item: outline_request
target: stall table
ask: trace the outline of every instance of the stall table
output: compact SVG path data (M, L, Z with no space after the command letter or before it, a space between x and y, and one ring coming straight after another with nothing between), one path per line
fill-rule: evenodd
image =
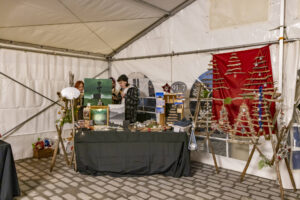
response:
M0 199L3 200L9 200L14 198L12 197L18 196L20 195L20 191L18 181L15 165L13 156L10 144L0 140Z
M188 137L186 133L162 132L152 132L148 133L124 131L120 132L114 131L97 131L79 130L75 137L75 146L77 169L80 173L95 175L106 175L117 176L162 174L168 176L178 177L191 175L190 170L190 157L188 149Z

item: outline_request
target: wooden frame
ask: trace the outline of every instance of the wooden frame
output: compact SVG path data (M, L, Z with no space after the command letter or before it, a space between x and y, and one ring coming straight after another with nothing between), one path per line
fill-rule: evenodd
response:
M107 106L91 106L90 109L90 120L94 119L93 118L92 116L93 114L93 110L106 110L106 123L104 124L96 124L94 121L95 125L104 125L108 126L109 124L109 107Z

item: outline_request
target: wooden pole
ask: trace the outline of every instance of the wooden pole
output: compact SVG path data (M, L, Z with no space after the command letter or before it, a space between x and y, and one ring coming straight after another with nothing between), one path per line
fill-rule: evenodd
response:
M73 138L72 136L73 144L73 149L72 153L71 164L72 164L74 158L74 170L77 171L76 155L74 154L76 154L75 151L75 144L74 140L75 136L75 130L74 115L74 99L71 100L71 104L72 120L72 131L73 135L72 133Z
M256 148L256 145L254 144L251 152L249 157L248 158L247 162L243 171L240 178L240 182L242 182L245 176L247 170L252 159L254 152Z

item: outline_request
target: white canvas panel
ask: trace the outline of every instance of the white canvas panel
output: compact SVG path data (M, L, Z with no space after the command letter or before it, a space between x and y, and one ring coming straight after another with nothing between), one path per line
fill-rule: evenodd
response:
M180 52L224 47L270 41L277 40L279 36L279 30L274 28L279 27L279 18L280 0L268 0L268 17L265 21L249 23L237 26L215 29L211 30L209 25L210 21L210 0L206 0L204 1L196 1L166 21L143 37L138 40L115 56L116 58L120 58L161 54L176 52ZM224 8L224 12L229 12L231 11ZM253 10L252 16L256 14Z
M89 30L85 25L81 24L66 24L64 25L52 25L23 27L13 28L0 28L0 38L3 39L16 41L49 46L61 48L65 48L74 50L85 51L100 53L106 54L111 52L111 48L100 38Z
M112 65L112 75L116 80L121 74L125 74L128 75L133 72L141 72L149 78L152 82L154 86L155 90L155 92L163 91L162 86L166 84L167 82L170 86L171 84L171 70L170 59L171 58L167 57L165 58L147 59L124 61L113 62Z
M259 22L263 22L268 20L268 16L269 0L250 0L252 1L246 0L210 0L210 12L209 19L210 29L217 29L221 28L228 27L243 25L251 23Z
M76 16L84 22L107 21L114 21L130 19L140 19L152 17L158 17L163 15L163 13L155 8L149 7L137 1L127 0L96 0L98 1L92 0L62 0L63 4L67 6L72 12L76 14Z
M140 32L155 22L158 18L152 18L148 19L129 20L115 21L105 22L91 23L87 23L87 27L88 26L111 47L114 49L118 48L120 46L131 38L135 36L138 32Z
M0 27L26 26L31 25L51 24L64 23L70 23L79 22L64 6L59 3L59 1L54 0L48 1L50 0L0 0Z
M190 90L193 84L198 78L200 75L207 71L208 65L208 64L212 58L212 54L192 54L194 55L174 56L172 59L172 78L173 82L180 81L184 82L187 86L188 90Z

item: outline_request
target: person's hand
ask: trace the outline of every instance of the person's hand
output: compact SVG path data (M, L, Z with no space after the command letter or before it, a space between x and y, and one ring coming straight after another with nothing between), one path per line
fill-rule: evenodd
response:
M123 98L125 97L125 93L121 92L122 99Z

